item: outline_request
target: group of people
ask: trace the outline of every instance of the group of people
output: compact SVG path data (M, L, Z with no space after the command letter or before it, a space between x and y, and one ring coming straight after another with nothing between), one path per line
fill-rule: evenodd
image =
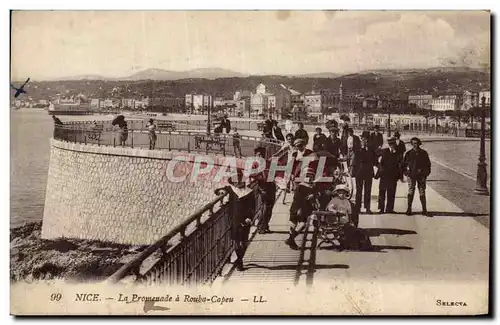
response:
M362 200L366 214L371 214L371 191L373 179L380 179L378 201L378 207L379 213L394 213L394 205L397 182L404 181L404 176L407 176L409 186L407 208L406 214L412 215L412 204L416 186L418 186L423 215L427 215L427 208L425 192L427 178L431 171L431 163L427 152L421 148L421 140L415 137L411 139L411 149L406 152L406 145L400 138L400 133L396 131L393 136L387 139L388 148L384 148L384 141L383 136L378 125L374 126L374 132L364 130L360 136L355 135L352 128L345 122L340 128L336 122L329 121L326 125L329 135L323 134L321 128L317 127L313 139L312 152L326 152L337 158L343 158L344 164L337 164L342 168L347 168L351 176L355 178L356 186L355 208L360 213ZM307 132L303 131L303 126L299 125L299 129L296 133L294 138L303 140L307 145L308 141Z
M404 181L405 175L408 183L407 206L406 215L412 215L412 205L416 188L418 188L423 215L427 215L426 188L426 180L431 172L431 164L428 153L421 146L421 140L415 137L411 139L411 149L407 151L405 143L400 139L400 132L395 132L393 137L387 138L387 147L384 146L384 139L379 127L375 126L373 132L365 130L358 137L347 123L340 126L336 121L328 121L325 125L329 135L322 134L322 128L316 128L312 141L312 150L307 148L310 143L309 135L302 123L298 123L296 132L286 134L282 147L274 156L279 156L283 164L293 161L292 174L277 175L274 181L268 181L266 174L269 164L256 183L258 188L262 213L258 231L261 235L270 232L269 225L276 196L277 183L286 184L286 191L294 191L289 218L290 224L289 235L285 242L291 248L297 250L298 246L295 240L305 227L307 219L313 211L312 197L332 190L332 184L315 180L318 163L318 157L326 157L327 161L322 176L331 176L340 170L347 170L355 180L356 193L352 212L353 222L358 223L362 202L366 214L371 214L371 196L373 179L379 179L378 207L379 213L395 213L394 208L396 190L398 181ZM274 122L268 123L264 133L273 136L281 132ZM260 147L255 149L255 156L266 157L265 148ZM304 170L301 163L304 157L313 157ZM237 264L242 268L242 255L240 254ZM344 195L350 194L346 187ZM241 241L247 238L234 237ZM323 208L328 201L322 202Z

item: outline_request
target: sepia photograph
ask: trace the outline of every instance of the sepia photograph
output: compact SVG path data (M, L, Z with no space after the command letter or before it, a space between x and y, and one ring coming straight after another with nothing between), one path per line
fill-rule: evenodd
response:
M10 314L15 316L126 315L206 315L467 316L491 314L491 247L492 101L491 60L492 12L485 10L404 11L376 10L16 10L10 11Z

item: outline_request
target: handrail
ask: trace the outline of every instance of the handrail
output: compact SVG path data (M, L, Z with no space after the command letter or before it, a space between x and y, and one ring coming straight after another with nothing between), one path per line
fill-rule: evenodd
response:
M88 128L83 128L75 127L75 125L94 126L93 122L87 123L86 121L83 123L65 123L61 125L55 125L55 129L62 130L74 131L83 132L110 132L115 134L119 134L123 131L118 128L117 126L113 126L109 128L98 129ZM201 131L196 130L192 131L178 130L172 131L163 131L159 130L155 132L159 135L174 135L176 134L190 136L209 136L222 138L226 140L233 139L232 134L220 133L208 133L205 131ZM276 140L272 140L255 136L245 135L240 135L240 140L250 140L265 145L269 145L282 146L283 141ZM127 128L127 132L131 134L135 132L138 133L144 133L148 131L143 128L138 129L136 128ZM65 139L65 141L72 142L72 141ZM103 142L99 145L105 145ZM103 125L98 123L97 125Z
M142 262L161 247L166 244L174 237L179 234L183 235L183 234L186 229L192 222L197 221L198 224L202 216L205 212L210 210L228 194L228 193L224 191L210 202L195 212L183 222L174 228L153 244L140 253L135 258L124 265L110 277L107 279L112 283L116 283L131 273L130 271L139 267Z

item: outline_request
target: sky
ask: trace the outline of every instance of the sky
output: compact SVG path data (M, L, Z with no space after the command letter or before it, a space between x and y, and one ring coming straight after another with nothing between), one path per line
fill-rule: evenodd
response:
M374 69L401 69L449 66L490 67L490 13L484 11L227 11L17 11L12 13L11 44L11 80L18 80L30 77L35 80L42 80L81 75L100 75L110 77L126 76L148 68L156 68L179 71L216 67L248 74L272 74L293 75L324 72L349 73Z

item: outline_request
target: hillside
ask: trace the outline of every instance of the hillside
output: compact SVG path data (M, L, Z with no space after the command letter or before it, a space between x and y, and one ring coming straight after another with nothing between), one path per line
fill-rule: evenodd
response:
M263 76L233 77L212 79L200 78L188 78L177 80L78 80L30 82L26 88L28 95L35 99L48 98L58 94L75 95L81 92L92 98L97 97L157 97L168 96L183 97L185 93L196 92L203 92L212 94L229 96L237 90L248 90L255 91L256 86L261 83L268 84L284 84L300 92L308 92L312 90L329 90L337 92L342 82L345 94L354 93L405 96L409 93L435 93L462 92L466 90L490 89L490 74L484 71L464 68L437 68L421 70L386 70L349 74L334 78L293 77L279 76Z

